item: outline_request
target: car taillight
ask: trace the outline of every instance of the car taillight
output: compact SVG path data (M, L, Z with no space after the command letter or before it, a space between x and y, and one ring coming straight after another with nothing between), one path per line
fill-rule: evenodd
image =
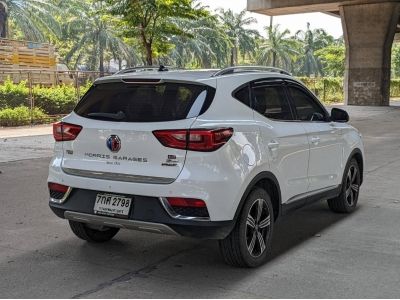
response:
M205 208L206 206L205 202L203 200L197 199L188 198L174 197L168 197L166 198L170 206L174 208L175 207L184 207L201 208Z
M168 206L169 206L168 210L173 217L178 218L205 218L209 219L209 215L208 210L206 204L203 200L199 199L179 197L167 197L162 199L164 199L168 202Z
M217 129L201 129L179 130L161 130L153 131L153 133L156 137L164 146L172 148L195 151L200 151L209 152L217 150L230 140L233 134L233 128L219 128Z
M82 126L66 123L62 122L58 122L53 124L53 134L55 141L70 141L75 140L78 135L81 131L82 130Z
M67 186L55 183L49 182L48 185L49 190L52 191L61 193L65 193L67 192L69 187Z

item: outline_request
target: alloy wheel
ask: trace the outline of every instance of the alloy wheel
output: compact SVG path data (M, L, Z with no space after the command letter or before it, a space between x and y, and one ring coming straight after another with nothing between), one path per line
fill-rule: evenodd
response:
M266 248L266 243L269 237L271 220L271 215L267 203L264 199L257 199L252 205L250 209L247 217L246 226L246 240L247 248L251 256L256 257L261 256L264 252Z
M346 200L349 206L353 206L357 200L358 198L359 188L360 186L358 176L358 170L353 164L349 169L346 180L346 192L345 194Z

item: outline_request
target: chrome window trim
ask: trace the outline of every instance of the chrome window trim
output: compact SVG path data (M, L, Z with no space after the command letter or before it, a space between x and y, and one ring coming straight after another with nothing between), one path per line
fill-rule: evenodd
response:
M156 177L150 176L134 175L117 173L94 171L84 170L68 168L62 167L63 172L68 175L77 176L96 179L117 181L126 182L136 183L153 184L170 184L174 182L176 178Z
M172 218L181 220L192 221L210 221L210 217L197 217L183 216L176 213L170 205L168 201L165 197L160 197L159 199L163 207Z

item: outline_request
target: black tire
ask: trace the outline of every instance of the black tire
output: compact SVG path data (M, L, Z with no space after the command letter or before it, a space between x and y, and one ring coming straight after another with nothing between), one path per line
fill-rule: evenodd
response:
M329 199L328 204L329 208L334 212L339 213L352 213L356 208L358 201L360 185L361 185L361 175L359 166L357 161L353 157L348 164L345 170L342 182L342 189L340 194L337 198Z
M69 224L73 233L78 237L81 239L85 240L92 243L101 243L106 242L110 240L118 233L119 229L119 228L104 227L102 230L93 229L89 227L85 224L80 222L73 221L69 221Z
M266 262L271 251L271 247L274 224L274 216L272 203L270 197L266 191L260 188L255 188L248 196L232 232L224 239L219 241L220 251L226 263L236 267L256 267L261 265ZM258 214L261 207L261 215ZM261 235L263 242L260 238Z

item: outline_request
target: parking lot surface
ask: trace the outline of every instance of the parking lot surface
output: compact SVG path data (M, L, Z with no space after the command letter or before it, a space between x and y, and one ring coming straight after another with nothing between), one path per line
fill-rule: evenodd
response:
M360 196L358 209L353 215L340 215L331 213L324 201L294 213L277 223L270 262L257 269L235 269L224 264L219 254L217 242L196 240L130 231L121 231L113 241L98 245L89 244L75 237L70 230L66 221L58 218L48 209L48 194L46 185L47 169L53 141L51 136L11 137L0 137L0 297L59 298L190 298L194 297L209 298L272 298L316 298L382 298L400 298L400 107L382 107L372 108L346 107L354 125L362 132L366 148L366 173Z

